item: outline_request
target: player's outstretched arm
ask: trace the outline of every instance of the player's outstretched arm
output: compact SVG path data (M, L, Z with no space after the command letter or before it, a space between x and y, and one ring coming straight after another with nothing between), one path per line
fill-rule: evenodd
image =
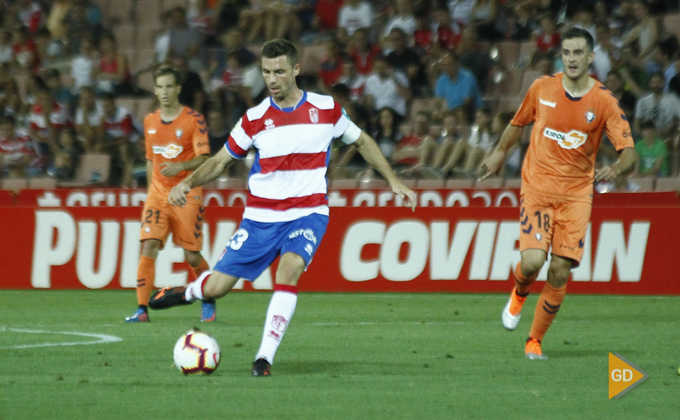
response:
M498 173L504 164L507 151L520 139L523 132L523 127L516 126L509 124L503 133L499 144L495 150L482 162L481 167L486 172L479 180L483 180L494 174Z
M637 161L637 153L635 148L630 147L622 150L620 157L613 165L604 167L596 171L595 176L596 181L604 180L605 181L612 181L621 174L629 170Z
M215 179L221 175L228 164L234 161L225 148L222 148L217 154L206 161L195 171L172 189L169 195L168 200L170 204L183 207L187 201L186 196L192 188L203 185Z
M394 193L405 200L405 205L410 206L415 212L416 202L414 192L402 183L397 176L373 139L369 135L362 131L358 139L354 144L359 152L367 162L383 176L390 184Z

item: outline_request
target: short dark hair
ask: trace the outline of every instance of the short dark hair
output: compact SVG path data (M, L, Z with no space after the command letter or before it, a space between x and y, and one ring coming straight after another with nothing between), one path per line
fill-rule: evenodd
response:
M594 49L594 41L592 35L586 30L579 28L573 27L565 31L562 35L562 43L566 40L571 39L583 38L586 42L591 53Z
M154 83L155 83L158 78L162 76L170 75L174 77L175 82L178 86L180 83L180 76L179 72L175 69L169 66L161 66L153 73Z
M346 84L342 83L336 83L331 86L330 91L331 95L333 95L341 97L345 99L351 99L351 90Z
M265 43L262 47L261 52L261 56L267 58L274 58L285 55L292 67L299 63L299 57L297 49L290 41L283 39L275 39Z
M643 120L640 124L640 131L648 129L656 130L656 125L654 121L652 120Z

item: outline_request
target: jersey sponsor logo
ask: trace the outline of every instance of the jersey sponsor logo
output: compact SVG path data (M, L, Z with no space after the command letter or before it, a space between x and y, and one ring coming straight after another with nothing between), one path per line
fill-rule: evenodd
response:
M312 108L309 110L310 120L313 124L317 124L319 122L319 118L318 109L314 108Z
M556 102L550 102L539 98L539 102L540 104L548 106L552 108L556 108Z
M275 127L274 123L272 119L268 119L264 121L265 125L265 129L267 129L267 130L275 128Z
M175 132L177 139L180 139L182 137L183 133L184 132L180 129L177 129Z
M584 114L588 123L591 123L596 117L596 115L590 110Z
M151 134L156 134L157 130L154 128L152 128L146 131L148 132L146 133Z
M173 159L177 157L183 151L183 147L171 144L167 146L153 146L153 153L162 155L165 159Z
M293 239L301 235L306 239L316 245L317 243L317 239L315 236L314 232L310 229L299 229L289 234L289 239Z
M587 134L582 133L576 130L571 130L570 132L566 133L551 129L547 127L544 130L543 135L548 138L552 140L557 141L560 146L565 149L574 149L579 147L584 144L587 139Z

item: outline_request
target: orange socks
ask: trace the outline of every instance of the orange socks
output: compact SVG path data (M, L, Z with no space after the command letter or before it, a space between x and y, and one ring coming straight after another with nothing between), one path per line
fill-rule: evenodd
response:
M522 274L521 269L521 262L517 264L514 272L516 289L518 295L524 297L528 295L530 287L536 279L539 273L537 273L531 277L526 277Z
M138 267L137 278L137 293L138 305L148 305L149 298L154 285L155 277L155 260L141 255Z
M198 267L194 267L190 265L189 266L191 269L189 282L196 280L200 275L202 273L205 271L209 270L210 268L207 262L203 257Z
M546 283L538 301L529 337L534 338L541 341L552 323L566 295L566 285L559 289L553 288L550 284Z

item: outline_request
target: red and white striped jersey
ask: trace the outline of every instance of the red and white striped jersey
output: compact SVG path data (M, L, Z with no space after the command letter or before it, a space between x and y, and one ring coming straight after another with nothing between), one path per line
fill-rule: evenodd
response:
M10 167L17 165L21 165L28 155L28 162L27 166L32 167L40 167L43 162L34 146L33 142L29 134L24 130L20 129L16 129L13 137L8 138L0 137L0 155L2 158L2 165Z
M329 96L304 91L301 101L294 107L281 109L269 97L254 108L249 109L232 131L225 145L230 155L236 159L245 158L249 149L254 148L256 152L255 159L249 175L249 193L243 218L260 222L282 222L294 220L315 213L329 215L326 174L330 155L330 146L333 139L341 137L353 125L340 106ZM344 136L343 141L353 142Z
M118 105L113 116L104 115L102 119L102 123L104 130L106 136L111 139L118 139L122 137L129 136L129 142L136 142L141 136L141 131L138 126L139 125L128 110Z
M32 108L28 120L30 128L34 130L39 134L45 137L49 136L48 123L44 115L43 108L41 104L35 104ZM68 111L65 107L55 102L54 102L49 115L49 121L54 128L54 129L58 131L65 128L70 128L72 125Z

